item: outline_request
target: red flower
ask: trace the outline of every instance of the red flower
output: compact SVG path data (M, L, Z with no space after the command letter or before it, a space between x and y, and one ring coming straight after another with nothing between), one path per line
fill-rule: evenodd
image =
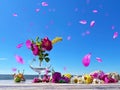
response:
M43 49L50 51L52 48L52 42L47 38L49 37L46 37L42 40L42 44L41 45Z
M37 45L36 44L32 44L32 51L35 56L38 55L39 55L39 49Z

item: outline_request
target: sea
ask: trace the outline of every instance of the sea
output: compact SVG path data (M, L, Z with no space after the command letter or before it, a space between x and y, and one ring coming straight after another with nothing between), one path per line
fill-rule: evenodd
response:
M13 75L9 74L0 74L0 80L13 80L14 79ZM38 75L24 75L24 78L28 80L35 78L33 77L38 77Z

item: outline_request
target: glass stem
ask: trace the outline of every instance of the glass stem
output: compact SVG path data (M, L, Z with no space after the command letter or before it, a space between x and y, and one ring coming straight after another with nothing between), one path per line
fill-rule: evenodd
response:
M39 67L40 66L41 67L42 62L40 61Z

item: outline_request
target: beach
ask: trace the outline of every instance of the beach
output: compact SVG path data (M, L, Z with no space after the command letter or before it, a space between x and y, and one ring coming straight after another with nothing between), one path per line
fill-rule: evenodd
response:
M70 84L66 83L61 83L63 84L57 83L32 83L32 80L28 80L24 82L18 83L16 83L12 80L0 80L0 90L120 90L120 83L106 84L74 84L68 83Z

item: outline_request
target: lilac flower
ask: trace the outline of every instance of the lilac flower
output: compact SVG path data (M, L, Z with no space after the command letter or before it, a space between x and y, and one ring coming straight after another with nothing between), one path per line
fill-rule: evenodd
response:
M54 72L52 76L52 82L54 83L58 83L61 78L61 73L59 72Z

